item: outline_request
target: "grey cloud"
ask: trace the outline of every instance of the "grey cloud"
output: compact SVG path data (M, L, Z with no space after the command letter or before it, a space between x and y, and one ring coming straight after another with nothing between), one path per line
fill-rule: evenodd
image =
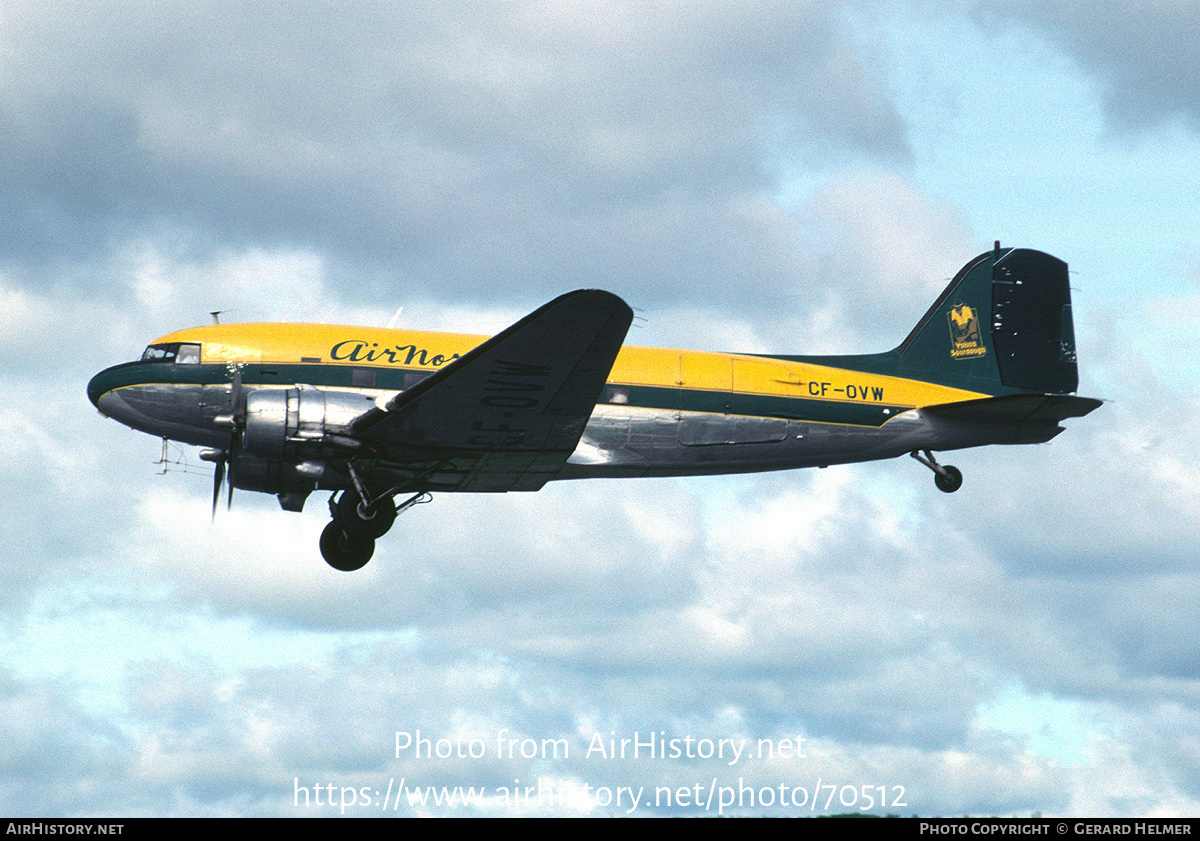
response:
M1106 112L1110 124L1122 130L1145 130L1180 114L1196 129L1200 129L1200 95L1195 84L1195 70L1200 64L1200 46L1195 35L1200 29L1200 7L1188 2L1172 2L1131 4L1113 0L1101 2L1049 2L1045 0L985 0L975 6L982 18L1015 20L1041 31L1062 46L1077 62L1100 79L1104 91Z
M203 3L167 8L148 18L126 4L94 2L71 13L35 7L9 24L7 64L15 80L4 99L5 194L17 197L17 219L2 244L10 259L96 251L132 232L179 228L226 245L304 245L393 278L434 280L467 297L496 281L546 289L616 278L650 298L678 278L642 277L639 268L682 251L723 252L749 236L767 271L786 246L760 225L738 226L736 203L773 185L778 157L827 144L867 156L904 157L905 125L887 96L882 74L856 46L838 8L809 3L653 5L612 2L547 9L533 4L356 5L331 14L328 5ZM719 259L701 283L714 283L738 260Z
M986 500L978 500L977 521L989 543L1004 548L1003 558L1018 573L1038 572L1112 578L1177 573L1191 568L1189 549L1200 535L1200 521L1191 503L1198 480L1189 458L1196 423L1186 407L1196 404L1194 399L1164 410L1166 399L1147 386L1141 393L1146 400L1136 408L1121 402L1110 402L1083 422L1066 423L1070 429L1049 446L1032 451L1042 457L990 468L1000 475L986 478L990 490ZM1069 490L1056 483L1045 483L1047 469L1076 480ZM1015 529L1023 511L1046 514ZM1054 467L1047 467L1045 461L1052 458Z

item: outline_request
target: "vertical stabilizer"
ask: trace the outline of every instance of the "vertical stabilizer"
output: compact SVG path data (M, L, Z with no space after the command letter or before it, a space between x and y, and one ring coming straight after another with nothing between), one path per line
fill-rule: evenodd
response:
M1002 249L997 247L967 263L896 351L899 356L899 375L995 395L1035 392L1053 394L1074 393L1078 382L1067 264L1047 254L1029 249Z

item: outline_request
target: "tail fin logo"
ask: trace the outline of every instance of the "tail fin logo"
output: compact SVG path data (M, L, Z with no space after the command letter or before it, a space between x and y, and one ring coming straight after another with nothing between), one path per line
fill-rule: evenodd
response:
M964 303L956 302L948 314L951 342L950 354L952 358L957 359L981 357L986 354L986 348L982 342L979 322L976 311Z

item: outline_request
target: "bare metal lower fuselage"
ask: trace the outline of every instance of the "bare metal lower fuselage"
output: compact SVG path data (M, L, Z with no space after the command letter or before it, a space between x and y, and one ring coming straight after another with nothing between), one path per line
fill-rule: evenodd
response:
M918 450L949 450L1000 443L1035 443L1048 440L1062 430L1055 422L1017 430L1006 424L954 423L913 410L900 413L879 428L792 420L650 410L624 410L602 405L593 414L578 447L555 478L675 476L753 472L824 466L892 458ZM704 436L697 436L693 428L702 427Z
M990 444L1043 442L1062 431L1055 421L1034 425L958 423L929 415L918 409L900 412L879 427L602 404L597 405L576 448L551 479L663 477L771 471L893 458L918 450L949 450ZM221 410L229 404L229 387L182 384L142 384L111 391L100 398L99 407L104 414L150 435L203 447L226 446L230 433L216 421ZM296 458L309 461L318 488L337 491L351 485L344 463L354 456L315 442L306 450L298 450ZM385 484L419 476L428 469L429 463L403 464L375 459L370 468ZM263 491L255 477L270 467L251 456L237 475L239 486ZM435 471L417 482L414 490L456 490L453 484L440 482ZM387 402L392 392L362 390L351 392L367 403Z

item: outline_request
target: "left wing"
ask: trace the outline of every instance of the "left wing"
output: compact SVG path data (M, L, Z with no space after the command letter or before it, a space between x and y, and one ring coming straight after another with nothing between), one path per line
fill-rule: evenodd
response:
M449 489L468 491L538 490L574 451L619 351L632 319L632 309L616 295L598 290L578 290L555 299L391 400L384 409L370 412L355 424L355 436L380 448L388 460L409 463L439 463L428 478L432 484Z

